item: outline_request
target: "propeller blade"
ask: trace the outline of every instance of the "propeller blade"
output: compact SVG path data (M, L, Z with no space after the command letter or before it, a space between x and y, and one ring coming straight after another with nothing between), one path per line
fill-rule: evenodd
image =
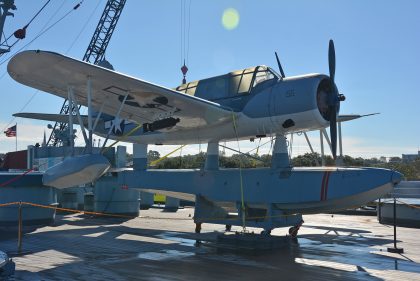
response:
M279 59L276 51L275 54L276 58L280 73L281 73L282 78L285 78L285 75Z
M337 131L336 112L336 108L335 106L330 109L330 129L331 147L332 153L334 160L336 159L337 143Z
M331 147L333 158L336 159L337 143L337 113L340 101L340 97L338 93L337 89L335 85L335 73L336 63L334 43L331 38L329 42L328 54L329 72L331 85L329 101L330 123L330 129Z
M335 56L335 52L334 43L332 39L330 39L329 44L328 54L329 68L329 73L333 84L334 84L335 72L336 61Z

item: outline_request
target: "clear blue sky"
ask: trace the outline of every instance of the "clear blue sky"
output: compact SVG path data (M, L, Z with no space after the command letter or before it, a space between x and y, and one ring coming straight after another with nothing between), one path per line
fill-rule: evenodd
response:
M189 72L186 79L195 80L259 64L276 67L274 51L278 51L285 73L289 76L313 72L328 73L327 53L328 39L334 38L337 58L336 82L339 89L348 99L342 103L341 113L364 113L381 112L379 115L343 124L344 150L347 154L366 157L399 155L403 153L415 153L420 143L420 16L420 1L326 1L210 1L186 0L186 12L191 1L188 62ZM107 51L106 57L118 71L169 87L177 86L181 80L181 1L144 1L128 0ZM83 2L82 6L31 44L28 49L52 50L78 58L82 58L102 12L106 1L89 0ZM19 112L35 91L17 83L6 74L0 80L2 108L0 112L1 130L10 122L12 113ZM12 53L31 40L60 8L51 23L72 8L78 1L56 0L51 2L28 29L27 38L15 46ZM17 10L14 18L8 17L4 30L7 35L24 25L46 1L36 0L29 1L15 0ZM17 119L20 129L19 148L23 149L27 144L42 140L42 133L47 123ZM58 113L63 100L44 93L38 93L23 111ZM238 26L232 30L225 29L221 22L223 11L228 8L236 8L240 17ZM0 140L0 152L14 150L14 140L5 138L2 133ZM306 152L303 139L296 136L294 152ZM7 67L5 63L0 66L0 77L5 73ZM0 56L0 63L9 56ZM317 134L312 134L315 142Z

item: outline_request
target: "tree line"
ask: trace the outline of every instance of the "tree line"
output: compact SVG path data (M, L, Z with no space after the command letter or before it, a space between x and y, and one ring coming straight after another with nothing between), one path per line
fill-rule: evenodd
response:
M404 163L395 159L386 163L376 158L365 159L361 157L354 158L345 154L343 157L343 167L374 167L385 168L398 171L403 174L406 180L420 180L420 158L408 163ZM237 167L247 168L270 167L271 163L271 155L267 154L260 155L254 154L248 156L241 154L235 154L227 156L220 152L219 161L220 168L239 168ZM199 169L203 167L207 153L201 152L195 155L186 155L166 158L158 163L154 168L159 169ZM291 159L291 165L295 167L310 167L319 166L322 161L320 153L307 153ZM159 152L155 151L149 151L148 156L149 163L160 158ZM324 156L325 166L335 166L335 160L330 156Z

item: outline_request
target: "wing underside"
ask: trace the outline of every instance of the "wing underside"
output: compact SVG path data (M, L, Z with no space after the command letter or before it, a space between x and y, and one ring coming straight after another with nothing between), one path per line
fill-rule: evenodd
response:
M92 107L98 111L102 108L103 113L115 116L124 102L120 114L121 118L142 124L149 123L167 118L177 118L181 120L171 130L175 131L182 130L194 129L229 121L232 117L231 111L217 104L164 87L138 79L110 70L55 53L44 51L25 51L13 56L8 65L8 71L12 78L23 84L63 98L68 98L68 88L72 88L78 104L87 106L87 82L90 78L92 93Z

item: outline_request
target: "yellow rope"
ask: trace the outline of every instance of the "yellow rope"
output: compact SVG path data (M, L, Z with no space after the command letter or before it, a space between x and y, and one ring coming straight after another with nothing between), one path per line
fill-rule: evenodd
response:
M256 152L257 156L258 155L261 142L261 138L260 137L259 141Z
M181 149L187 145L181 145L181 146L177 148L169 153L158 159L153 161L148 165L150 166L154 166L171 155L177 151Z
M260 146L261 142L261 138L260 137L259 141L256 151L256 155L258 156ZM253 162L256 167L257 164L256 159L255 158ZM260 160L263 164L265 162L261 160Z
M242 166L242 160L240 156L239 158L239 169L240 181L241 201L241 207L242 219L242 223L243 231L245 231L246 230L245 213L244 194L243 187ZM237 141L238 146L238 150L240 153L239 137L238 137L236 121L234 112L232 110L232 115L233 125Z
M142 124L138 124L138 125L127 133L122 136L116 140L109 146L105 148L102 149L102 153L106 152L109 149L119 142L123 141L124 140L129 136L142 127Z
M109 146L103 149L102 152L103 153L115 145L119 142L123 141L129 136L135 132L142 127L142 124L138 124L138 125L127 133L122 136L116 140ZM186 146L187 145L183 145L179 147L171 152L160 158L151 162L150 165L150 166L154 166L160 162L161 161L165 159L172 154Z

